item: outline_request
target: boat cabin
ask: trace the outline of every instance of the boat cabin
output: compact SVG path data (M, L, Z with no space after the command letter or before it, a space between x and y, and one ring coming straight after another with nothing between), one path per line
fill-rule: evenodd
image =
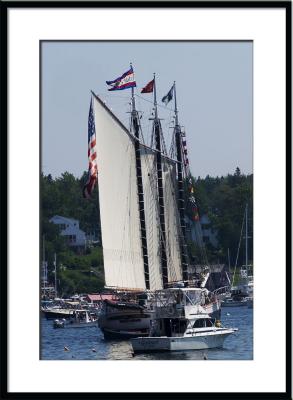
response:
M157 306L161 305L170 304L179 304L182 306L193 305L204 304L204 300L208 293L207 289L199 288L170 288L167 289L156 291L155 296L155 301Z
M212 319L206 314L197 314L195 319L179 318L164 318L157 320L155 324L151 333L151 336L162 336L173 337L187 335L193 333L194 329L198 330L205 330L206 328L210 328L214 327Z

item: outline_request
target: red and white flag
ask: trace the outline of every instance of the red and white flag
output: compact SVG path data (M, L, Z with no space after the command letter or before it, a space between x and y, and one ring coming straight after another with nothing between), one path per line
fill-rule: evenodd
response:
M88 158L89 162L88 177L87 181L83 189L83 196L86 198L90 198L94 188L97 179L98 171L97 163L96 142L96 135L94 119L92 101L91 99L88 121Z

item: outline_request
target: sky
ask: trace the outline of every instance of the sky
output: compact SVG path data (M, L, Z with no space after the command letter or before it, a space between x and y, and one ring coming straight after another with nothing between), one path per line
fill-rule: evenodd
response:
M43 42L41 57L41 101L42 171L56 178L67 170L79 178L88 167L87 153L88 139L87 127L91 90L100 96L125 125L129 127L129 116L131 89L113 92L107 90L106 80L113 80L128 70L132 61L137 85L136 92L136 105L142 116L141 121L145 143L150 144L153 94L140 94L141 88L154 78L152 73L156 73L158 112L161 119L167 148L170 147L174 117L174 103L173 99L166 107L161 101L176 80L177 103L179 114L179 121L185 130L191 172L195 177L216 176L223 176L234 172L238 166L243 174L252 174L252 152L253 134L252 129L253 63L253 51L252 42L200 42L196 41L178 42L75 42Z

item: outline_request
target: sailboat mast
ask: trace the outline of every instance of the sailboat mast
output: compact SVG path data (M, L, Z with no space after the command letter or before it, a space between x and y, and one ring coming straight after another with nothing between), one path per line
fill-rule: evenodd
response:
M181 129L179 124L178 115L177 103L176 92L176 85L174 81L174 89L175 111L175 137L177 157L177 168L178 200L178 204L180 223L182 235L182 238L180 242L181 252L182 274L183 280L188 280L188 263L186 239L185 209L184 198L183 175L182 160L181 137Z
M57 299L57 266L56 257L56 253L54 253L54 266L55 282L55 296Z
M144 273L146 289L150 289L149 267L148 256L147 240L146 227L144 205L144 197L142 175L141 159L139 135L139 130L140 130L138 114L136 109L134 91L133 86L131 89L132 93L131 100L132 107L131 118L131 123L134 131L135 139L135 146L136 168L137 185L138 195L139 212L140 222L141 240L143 259L144 269Z
M43 285L44 293L45 295L46 279L46 272L45 255L45 235L43 235L43 259L42 263L43 269Z
M245 260L246 270L247 272L248 264L248 204L246 204L245 213L245 250Z
M164 201L163 188L162 165L162 160L161 137L161 126L160 121L158 117L157 106L156 90L156 86L155 73L154 75L154 108L155 112L154 125L155 142L157 151L156 156L157 179L158 187L158 195L159 211L160 233L160 248L161 260L162 272L163 288L167 287L168 283L168 271L166 249L166 227L165 222Z

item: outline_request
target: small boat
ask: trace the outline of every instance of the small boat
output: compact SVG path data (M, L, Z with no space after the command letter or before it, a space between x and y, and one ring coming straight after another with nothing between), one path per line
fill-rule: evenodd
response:
M46 319L54 319L59 318L66 319L70 318L74 310L70 308L52 307L48 308L42 308L41 310Z
M242 298L236 299L232 297L228 298L226 298L222 303L222 307L234 307L247 306L247 298Z
M131 339L131 343L133 348L134 353L145 352L170 351L195 350L199 350L223 347L224 340L230 335L237 331L237 328L230 328L222 327L220 321L214 321L205 311L201 305L196 302L192 304L191 292L183 289L173 293L175 298L181 300L173 305L171 310L170 304L164 307L164 303L157 306L154 317L152 330L149 337L140 337Z
M54 320L53 325L54 328L76 328L93 327L97 327L98 324L97 315L86 310L73 310L69 319L58 319Z

